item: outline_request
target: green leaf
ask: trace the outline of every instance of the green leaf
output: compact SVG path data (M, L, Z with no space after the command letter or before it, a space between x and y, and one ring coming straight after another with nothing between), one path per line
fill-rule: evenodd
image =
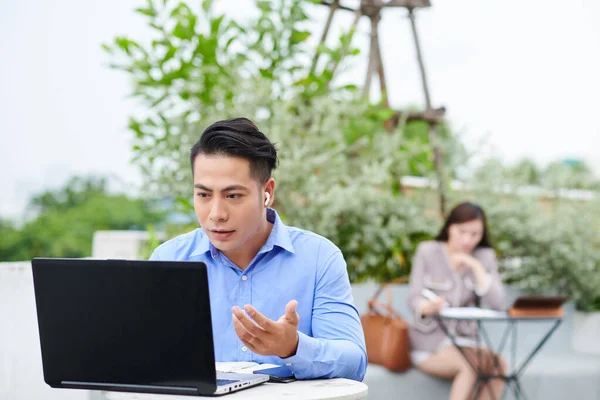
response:
M157 24L153 23L149 23L148 25L153 28L157 30L162 31L163 29L163 27Z
M257 2L257 7L262 11L265 13L271 12L272 10L271 0L260 0L258 1Z
M259 71L261 76L268 79L273 79L273 73L271 70L267 69L260 68Z
M208 12L212 9L213 1L211 0L203 0L202 3L202 9L204 12L205 13L210 13Z
M131 55L131 53L130 49L132 46L133 42L130 40L124 37L119 37L115 38L115 44L122 50L129 55Z
M164 101L169 95L169 93L167 92L161 96L157 99L151 103L150 107L152 108L156 107L156 106Z
M333 71L329 69L324 69L322 73L323 78L327 81L330 81L333 77Z
M294 82L293 85L296 86L306 86L314 82L314 80L309 77L305 77Z
M173 36L183 40L190 39L191 37L189 30L180 22L178 22L172 32Z
M293 30L291 34L290 41L291 45L296 45L308 39L311 35L311 33L307 31L303 31Z
M224 19L224 15L222 15L218 17L211 21L211 34L212 36L216 36L218 35L220 26Z
M247 29L240 25L236 22L232 20L229 20L228 22L228 26L226 30L233 29L231 30L235 29L241 33L247 33Z
M160 63L161 67L168 61L172 59L175 55L177 51L177 49L176 47L169 44L169 47L163 58L163 59Z
M375 117L382 121L384 121L390 119L394 114L394 110L387 108L383 109L381 109L376 111L375 113Z
M186 211L194 211L194 207L192 202L190 200L180 196L179 196L174 200Z
M140 14L145 15L151 17L156 17L157 15L156 10L155 10L151 8L146 8L138 7L140 8L135 8L135 10L134 11Z
M135 118L131 117L129 121L129 129L133 131L136 135L137 138L141 138L144 137L144 132L142 131L140 123Z

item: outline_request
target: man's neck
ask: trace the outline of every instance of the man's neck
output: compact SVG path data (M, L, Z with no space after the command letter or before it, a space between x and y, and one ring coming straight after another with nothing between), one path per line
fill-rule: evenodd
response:
M224 255L242 270L246 270L252 261L256 256L263 245L266 243L274 225L266 220L265 220L262 228L254 236L254 238L247 243L241 248L234 250L223 252Z

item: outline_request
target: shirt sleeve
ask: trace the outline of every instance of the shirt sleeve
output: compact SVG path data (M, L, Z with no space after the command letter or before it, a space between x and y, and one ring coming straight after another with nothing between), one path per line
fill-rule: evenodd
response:
M283 362L293 371L295 376L300 379L323 378L347 378L360 381L364 378L367 365L367 357L363 331L358 311L353 304L353 298L345 261L339 249L324 264L317 272L317 276L312 317L312 337L300 332L297 350L294 356L284 359Z
M161 244L154 250L149 259L154 261L169 260L177 260L176 253L176 248L175 243L177 238L165 242Z
M149 259L149 260L156 261L160 261L161 259L159 255L158 254L158 249L155 249L151 255Z
M419 245L413 258L409 283L409 293L407 297L408 306L413 311L414 319L413 321L415 325L431 325L433 321L432 317L422 317L421 313L421 309L428 300L421 295L424 286L425 264L425 250L423 245Z

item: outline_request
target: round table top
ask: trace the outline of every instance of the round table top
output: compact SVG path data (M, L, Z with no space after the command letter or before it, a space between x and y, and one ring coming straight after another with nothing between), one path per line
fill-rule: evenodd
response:
M224 395L224 400L262 400L279 399L283 398L293 400L299 399L312 400L353 400L365 398L368 393L368 388L366 384L349 379L339 378L333 379L299 380L289 383L266 383L240 391ZM205 398L196 396L151 394L116 392L103 392L104 397L108 400L191 400L195 398Z

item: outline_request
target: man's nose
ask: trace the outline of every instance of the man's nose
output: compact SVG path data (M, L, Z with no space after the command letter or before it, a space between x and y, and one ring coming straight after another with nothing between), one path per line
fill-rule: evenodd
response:
M215 197L212 201L209 217L211 221L222 221L227 220L227 213L226 206L225 202L220 199Z

